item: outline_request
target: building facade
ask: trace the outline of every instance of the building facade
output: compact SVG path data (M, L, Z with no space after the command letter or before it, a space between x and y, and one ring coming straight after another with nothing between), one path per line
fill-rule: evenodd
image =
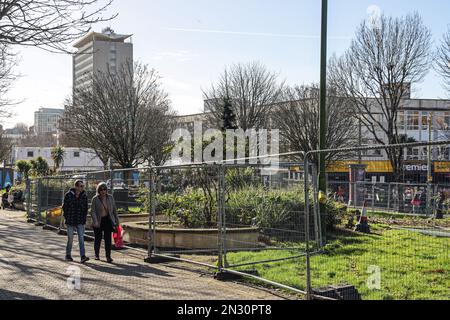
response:
M399 134L418 142L436 142L450 140L450 100L416 99L412 99L406 94L401 103L397 124ZM419 147L417 148L407 148L403 151L404 157L404 181L423 183L427 182L428 166L428 147ZM381 150L362 152L362 163L367 165L367 180L375 182L389 182L392 177L392 167L385 151ZM431 157L433 164L432 168L434 181L450 184L450 145L446 146L433 147ZM349 177L349 164L358 164L359 158L353 156L329 165L329 181L347 181ZM205 114L178 116L179 127L192 130L194 122L203 121L205 126ZM357 133L361 125L361 139L362 145L378 145L374 137L362 124L355 120L355 129ZM370 103L374 105L372 112L381 124L386 124L383 114L376 106L375 100L373 98ZM298 168L291 173L292 178L300 178L302 170ZM380 128L376 135L387 141L386 137ZM272 105L272 112L277 112L277 105ZM429 124L430 118L432 126L429 131Z
M59 123L63 116L65 110L61 109L42 108L35 112L34 121L34 132L36 135L49 134L58 134L58 129Z
M104 170L104 165L100 159L97 156L93 150L76 148L65 148L65 153L64 160L60 169L61 172L83 172ZM14 147L12 152L11 163L16 163L16 161L23 160L27 161L35 159L38 157L43 157L51 167L55 166L51 156L52 148L26 147Z
M115 34L113 30L107 28L101 33L91 32L74 44L74 46L77 50L73 57L73 88L74 92L82 86L90 85L95 72L106 72L110 70L115 73L119 70L120 66L133 61L133 45L131 39L132 35L125 35Z

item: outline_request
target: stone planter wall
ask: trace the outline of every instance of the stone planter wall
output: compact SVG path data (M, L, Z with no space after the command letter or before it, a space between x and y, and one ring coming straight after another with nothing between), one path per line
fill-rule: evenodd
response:
M138 222L148 222L149 216L149 214L126 214L124 215L119 215L119 219L121 224L127 223ZM59 227L61 217L52 217L48 216L48 221L50 225L55 227ZM91 230L92 230L92 219L90 215L89 214L87 218L86 229ZM45 216L43 219L44 219L45 222Z
M129 223L138 222L148 222L149 218L149 214L119 214L119 220L121 225ZM90 215L88 215L87 219L86 228L88 229L92 229L92 219Z
M218 229L182 229L158 227L156 231L156 246L160 249L175 249L196 250L207 249L218 250ZM259 228L241 228L237 229L227 229L227 236L226 247L230 249L255 248L259 247L258 241L259 233ZM144 223L130 223L123 224L124 234L124 241L133 244L147 246L148 242L148 224Z

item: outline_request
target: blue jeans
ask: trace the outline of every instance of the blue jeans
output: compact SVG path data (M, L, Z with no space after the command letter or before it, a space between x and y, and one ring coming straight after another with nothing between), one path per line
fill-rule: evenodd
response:
M68 240L66 250L66 254L67 256L71 256L72 249L74 236L74 231L76 230L78 235L78 239L80 251L80 256L83 257L85 256L85 248L84 241L85 227L84 225L70 226L68 224L67 228Z

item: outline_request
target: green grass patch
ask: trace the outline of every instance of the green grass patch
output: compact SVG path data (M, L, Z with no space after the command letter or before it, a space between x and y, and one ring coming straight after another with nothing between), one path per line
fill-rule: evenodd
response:
M402 230L392 230L381 225L372 225L373 234L367 235L348 233L335 234L331 238L323 253L311 257L312 284L315 289L331 285L350 284L355 286L361 294L364 300L413 300L436 299L450 299L450 239L423 235L419 233ZM280 262L261 264L249 267L236 268L239 270L256 269L259 275L267 279L304 290L306 281L305 258ZM230 264L238 264L286 257L290 257L302 251L302 244L297 251L272 251L229 253L227 257ZM373 274L369 273L371 265L379 268L381 273L381 285L379 289L369 289L368 283Z
M128 210L129 213L132 214L139 214L143 212L142 208L140 207L129 207Z

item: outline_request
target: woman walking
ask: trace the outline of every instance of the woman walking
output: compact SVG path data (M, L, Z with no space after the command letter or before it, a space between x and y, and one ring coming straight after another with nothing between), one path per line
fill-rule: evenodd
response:
M113 196L108 194L107 183L100 183L97 187L97 195L92 199L91 210L91 214L93 223L95 238L94 246L95 252L95 259L100 261L100 250L102 238L104 239L105 243L106 258L108 263L112 263L113 259L111 258L112 236L112 232L119 226L119 222L116 205Z

